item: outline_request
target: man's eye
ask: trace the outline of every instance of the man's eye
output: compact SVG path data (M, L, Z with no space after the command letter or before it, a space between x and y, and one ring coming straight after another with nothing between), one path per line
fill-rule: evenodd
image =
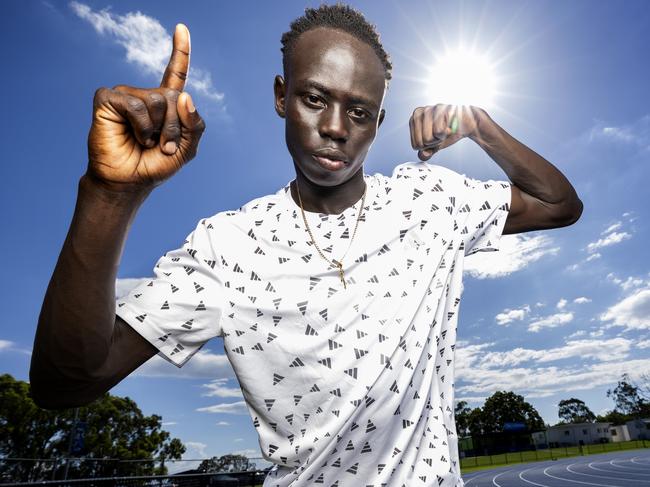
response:
M322 101L318 96L314 95L306 95L305 97L305 101L310 105L319 107L323 105Z
M350 110L350 114L355 118L361 119L365 119L369 117L368 113L365 111L361 109L357 108Z

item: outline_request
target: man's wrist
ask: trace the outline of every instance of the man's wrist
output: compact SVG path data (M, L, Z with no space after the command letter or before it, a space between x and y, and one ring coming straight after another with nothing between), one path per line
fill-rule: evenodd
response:
M475 122L475 127L474 131L466 136L478 144L482 146L488 137L494 125L494 121L489 116L485 110L479 107L471 106L470 109Z
M137 207L146 199L153 189L153 186L135 185L130 185L116 186L108 184L98 178L90 172L87 172L81 176L79 183L79 191L80 195L90 196L110 205L118 206Z

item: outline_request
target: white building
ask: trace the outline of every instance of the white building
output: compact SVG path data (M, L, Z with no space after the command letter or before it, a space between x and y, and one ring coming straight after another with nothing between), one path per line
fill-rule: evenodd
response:
M544 448L549 445L554 448L557 447L572 446L612 442L612 437L610 423L576 423L574 424L561 424L549 427L545 432L536 432L532 434L533 441L538 448Z
M536 447L541 448L554 447L573 446L611 442L621 442L635 440L650 440L650 419L629 420L626 424L614 426L609 423L589 423L561 424L550 427L545 431L533 432L531 436Z
M626 426L628 431L630 440L650 440L650 419L646 418L647 419L641 419L628 421L625 426Z
M612 441L617 443L619 442L630 441L629 431L627 425L620 425L614 426L610 426L610 430Z

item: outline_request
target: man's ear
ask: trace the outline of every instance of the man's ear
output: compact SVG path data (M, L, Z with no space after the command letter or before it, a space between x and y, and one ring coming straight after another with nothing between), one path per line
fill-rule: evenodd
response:
M377 124L378 128L382 123L384 119L385 115L385 110L381 108L378 121L378 126Z
M285 91L286 85L285 81L282 76L276 75L274 82L274 91L275 109L278 115L283 118L285 117Z

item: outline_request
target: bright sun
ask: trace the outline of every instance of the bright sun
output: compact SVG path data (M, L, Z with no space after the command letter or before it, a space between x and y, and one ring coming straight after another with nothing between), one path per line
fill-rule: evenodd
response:
M496 90L496 78L491 64L487 58L465 49L460 49L448 52L436 60L434 67L430 71L428 82L428 95L432 103L441 103L457 105L472 105L487 109L493 107Z

